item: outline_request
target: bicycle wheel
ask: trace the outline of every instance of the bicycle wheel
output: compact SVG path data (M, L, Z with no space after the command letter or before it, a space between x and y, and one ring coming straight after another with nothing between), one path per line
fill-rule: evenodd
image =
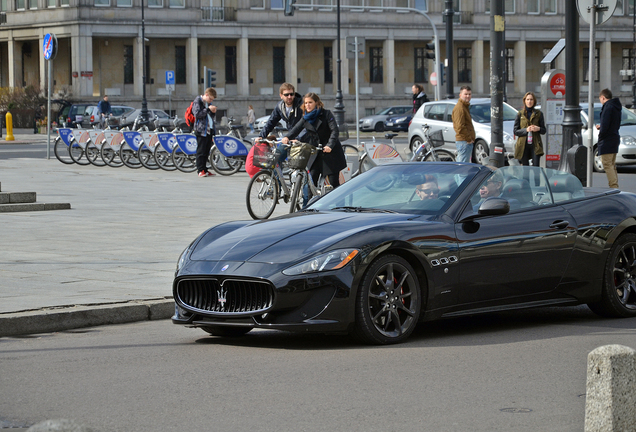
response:
M83 148L78 143L74 141L68 148L69 155L73 161L79 165L85 166L91 164L86 157L84 157L85 153Z
M108 166L117 168L124 166L120 159L118 152L112 149L111 145L105 142L102 146L100 153L103 160Z
M56 137L54 145L54 153L57 159L61 162L65 164L72 164L75 162L71 158L69 152L68 147L60 137Z
M246 198L246 203L248 212L253 219L266 219L270 217L274 210L278 201L278 181L271 170L261 170L251 179L247 189Z
M441 149L433 149L424 159L424 161L435 161L433 160L448 162L455 162L455 155L451 152L447 150ZM435 153L435 157L433 154L431 153Z
M84 150L87 160L93 165L101 167L107 165L101 157L101 153L99 147L93 143L89 142Z
M175 167L179 170L185 173L189 173L196 170L196 164L195 155L189 155L185 153L177 146L175 146L171 155L172 162Z
M144 142L140 147L138 153L138 159L142 166L146 168L151 170L155 170L160 169L154 158L154 154L150 147Z
M154 148L153 156L158 167L164 170L169 171L173 171L177 169L172 161L171 153L169 153L159 145Z
M292 181L292 188L290 202L290 214L300 210L303 205L303 197L302 193L303 185L303 176L299 175Z
M227 157L222 154L215 145L213 145L210 154L209 162L213 169L218 173L226 176L234 174L239 171L243 163L244 162L240 159L232 157Z
M120 158L124 165L130 168L136 169L143 167L139 159L137 154L127 143L123 143L120 148L119 153Z

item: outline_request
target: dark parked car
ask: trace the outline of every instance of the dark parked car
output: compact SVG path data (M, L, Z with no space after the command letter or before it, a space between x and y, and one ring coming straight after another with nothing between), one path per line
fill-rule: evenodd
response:
M169 131L173 130L175 128L174 123L174 118L172 118L164 111L156 109L148 109L150 121L148 125L149 130L155 130L155 116L160 128L164 128ZM121 128L125 127L132 128L136 118L141 115L141 109L135 109L134 111L128 112L121 116L119 127ZM184 119L179 119L178 123L182 130L190 130Z
M364 117L359 119L359 131L371 131L380 132L384 130L384 123L387 118L398 115L411 113L413 109L412 105L405 106L393 106L384 108L376 114Z
M87 108L83 117L81 124L83 128L91 128L95 126L99 127L100 123L100 117L98 113L98 106L92 106ZM111 105L111 111L112 115L110 119L110 123L111 127L118 127L121 116L127 113L135 110L134 108L129 106L115 105Z
M66 122L66 126L71 128L75 128L80 126L87 112L91 112L92 107L96 107L95 103L76 103L71 106L65 119L62 123Z
M410 123L412 119L412 114L404 114L402 115L389 117L384 123L384 131L403 132L407 132Z
M299 212L266 221L232 221L211 228L195 239L179 258L172 290L176 305L173 323L200 328L216 336L238 336L256 328L309 332L347 332L367 343L386 344L404 341L421 321L532 307L586 304L598 315L616 317L636 317L636 195L613 189L585 188L572 174L538 167L509 166L495 171L483 165L449 162L383 164L352 179Z

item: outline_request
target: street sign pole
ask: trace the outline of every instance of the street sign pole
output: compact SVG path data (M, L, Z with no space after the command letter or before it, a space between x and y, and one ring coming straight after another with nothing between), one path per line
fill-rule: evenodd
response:
M48 71L47 114L47 159L50 159L51 135L51 100L53 77L52 69L53 67L53 60L56 56L57 52L58 44L55 34L49 33L43 38L43 51L44 59L47 60L48 66Z
M169 112L171 115L171 94L173 90L174 92L175 86L175 72L171 70L167 70L169 71L166 71L166 88L168 92L169 98Z

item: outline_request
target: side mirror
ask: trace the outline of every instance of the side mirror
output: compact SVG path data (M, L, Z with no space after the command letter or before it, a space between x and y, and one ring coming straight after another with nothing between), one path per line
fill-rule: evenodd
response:
M497 197L492 197L494 198L487 199L481 204L478 210L478 214L482 216L486 216L499 215L507 214L510 210L510 204L506 199Z

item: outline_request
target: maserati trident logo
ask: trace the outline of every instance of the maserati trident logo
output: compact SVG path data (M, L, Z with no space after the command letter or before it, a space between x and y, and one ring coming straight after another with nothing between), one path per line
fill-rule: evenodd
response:
M227 289L226 289L222 287L217 291L217 300L220 306L221 311L224 311L225 304L227 300L226 301L227 293Z

